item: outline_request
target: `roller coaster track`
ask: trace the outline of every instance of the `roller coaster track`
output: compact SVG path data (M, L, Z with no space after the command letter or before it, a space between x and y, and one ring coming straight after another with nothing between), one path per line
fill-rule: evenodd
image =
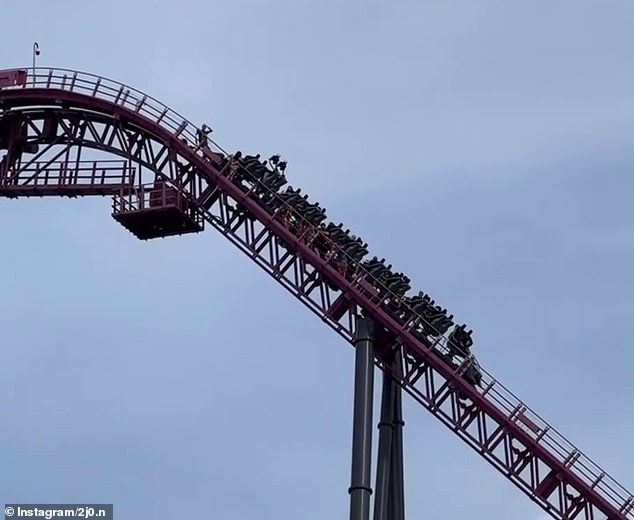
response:
M231 180L228 154L211 140L203 147L197 138L197 127L153 98L117 82L86 73L59 69L37 69L27 78L0 87L0 154L7 151L0 164L0 196L11 198L40 196L114 196L113 216L124 224L126 203L142 208L150 189L143 179L144 170L178 190L195 213L189 231L201 231L205 225L213 226L348 342L354 342L356 317L362 313L372 318L382 329L375 353L375 364L392 375L396 383L555 519L634 520L634 497L484 370L480 387L471 386L462 376L463 367L453 368L434 352L443 346L419 339L411 333L412 320L402 324L387 312L372 285L372 280L362 270L347 278L314 250L305 234L295 234ZM89 153L119 156L122 160L82 161L79 154L85 149ZM396 348L402 353L402 365L395 369L391 359ZM56 146L62 150L49 155Z

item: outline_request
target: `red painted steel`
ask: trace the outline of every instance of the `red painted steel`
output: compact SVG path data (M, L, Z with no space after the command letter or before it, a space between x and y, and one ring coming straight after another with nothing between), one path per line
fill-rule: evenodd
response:
M8 70L0 71L0 88L7 87L20 86L20 87L25 85L27 77L27 71L24 69L14 69Z
M484 370L482 388L473 387L436 354L446 350L444 337L434 343L418 340L409 330L420 315L403 326L383 310L371 277L362 273L348 280L312 247L309 231L297 237L255 200L251 193L246 193L230 180L226 152L210 140L202 147L197 144L195 126L151 97L111 80L75 71L49 69L37 71L34 80L0 87L0 109L19 114L31 122L43 121L42 129L57 123L62 129L58 142L71 143L79 134L86 145L121 156L149 168L168 184L183 191L205 221L224 235L345 339L351 343L354 336L354 318L362 308L385 328L375 363L383 369L391 348L403 348L404 355L403 377L392 375L404 389L552 516L559 519L614 520L634 519L634 497ZM8 196L8 178L21 187L13 195L26 196L41 195L42 184L25 182L15 157L0 165L0 194ZM36 141L46 143L46 132L37 130ZM86 189L84 195L97 194Z

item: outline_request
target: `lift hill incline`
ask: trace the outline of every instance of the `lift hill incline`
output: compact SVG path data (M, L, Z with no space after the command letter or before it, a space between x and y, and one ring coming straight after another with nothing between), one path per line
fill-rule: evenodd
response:
M285 182L281 160L276 156L267 167L255 158L226 152L210 139L207 133L149 96L114 81L81 72L58 69L36 69L34 76L25 69L0 70L0 196L11 198L37 196L113 196L113 217L141 240L202 231L207 224L218 230L351 344L354 340L356 316L369 316L379 325L375 364L392 375L398 384L552 516L560 519L615 520L634 519L634 497L478 365L471 351L470 331L458 325L426 295L406 296L410 280L401 273L394 273L378 259L362 261L368 249L338 226L325 223L325 211L295 190L278 191ZM83 160L82 153L118 156L120 160ZM398 370L392 369L395 352L401 352L403 361Z

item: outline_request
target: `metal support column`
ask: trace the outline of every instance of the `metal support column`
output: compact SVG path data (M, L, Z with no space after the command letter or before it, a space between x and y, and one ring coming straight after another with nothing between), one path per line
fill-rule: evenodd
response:
M402 389L398 384L394 383L395 389L395 398L393 422L394 426L393 441L393 448L391 460L391 469L390 520L405 520L404 482L403 431L404 424L402 412ZM399 380L402 376L402 357L400 349L396 354L394 362L394 374Z
M354 416L353 433L351 484L349 489L350 499L350 520L370 520L371 473L372 455L371 451L372 443L373 382L374 370L374 325L371 319L358 316L355 343L356 351L355 360Z
M391 367L387 367L383 375L381 418L378 426L379 430L379 442L376 485L376 493L374 505L374 520L404 520L403 454L402 437L402 428L404 424L402 417L402 403L401 388L394 379L402 377L402 357L399 349L396 353ZM393 375L390 375L390 368Z
M388 373L384 371L383 375L381 409L380 423L378 423L379 435L378 457L377 458L376 491L374 503L374 520L387 520L390 494L392 453L394 426L393 422L396 384Z

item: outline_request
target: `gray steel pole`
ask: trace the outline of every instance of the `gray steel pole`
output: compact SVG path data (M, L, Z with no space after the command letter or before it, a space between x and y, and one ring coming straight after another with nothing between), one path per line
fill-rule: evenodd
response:
M374 506L374 520L388 520L388 506L390 502L392 463L394 416L395 396L396 384L388 373L384 370L383 374L381 412L380 421L378 425L379 433L379 439L377 467Z
M350 498L350 520L370 520L370 497L372 493L371 485L372 441L373 382L374 371L373 352L374 325L371 319L358 317L357 321L355 365L354 410L351 483L349 490Z
M404 520L405 516L404 481L403 428L404 424L402 413L402 388L395 383L394 400L394 412L393 419L394 429L392 441L393 443L393 449L391 461L391 467L390 520ZM402 354L400 350L395 356L394 373L397 378L402 378Z

